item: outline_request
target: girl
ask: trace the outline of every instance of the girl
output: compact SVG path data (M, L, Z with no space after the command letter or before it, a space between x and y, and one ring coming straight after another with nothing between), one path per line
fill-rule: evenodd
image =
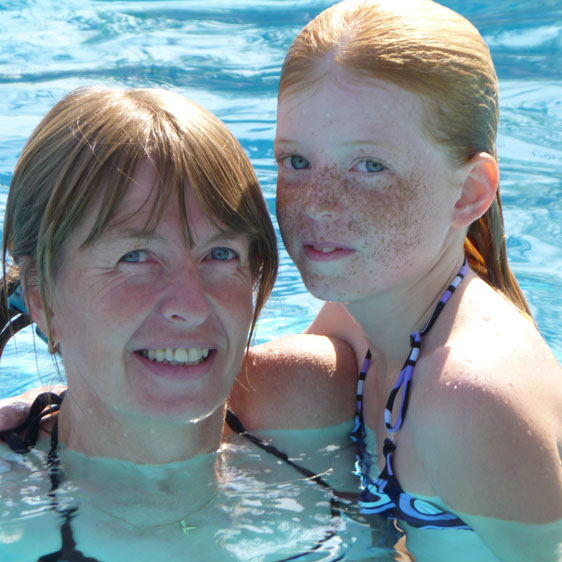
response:
M487 46L476 29L460 15L430 0L346 0L324 11L301 31L285 58L280 84L275 155L279 165L277 209L283 240L309 291L327 303L307 331L339 337L353 346L360 362L369 346L359 380L353 438L357 445L357 467L361 482L360 505L363 511L395 519L406 532L408 550L419 560L562 560L562 379L559 365L536 329L524 297L507 264L495 144L498 116L497 80Z

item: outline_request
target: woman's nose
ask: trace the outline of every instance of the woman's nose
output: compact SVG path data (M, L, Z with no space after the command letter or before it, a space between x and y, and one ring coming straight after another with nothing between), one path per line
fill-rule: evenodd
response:
M165 293L162 297L160 308L163 315L169 322L181 323L187 326L197 326L203 324L210 315L210 306L205 287L195 264L191 263L177 268L168 277L168 282Z

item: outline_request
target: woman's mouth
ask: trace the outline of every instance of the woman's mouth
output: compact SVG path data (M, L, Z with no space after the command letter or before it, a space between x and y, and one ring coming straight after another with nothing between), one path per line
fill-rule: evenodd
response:
M176 366L188 366L197 365L203 362L209 355L210 349L200 347L186 348L176 348L166 347L168 348L150 349L144 349L137 351L145 358L158 363Z

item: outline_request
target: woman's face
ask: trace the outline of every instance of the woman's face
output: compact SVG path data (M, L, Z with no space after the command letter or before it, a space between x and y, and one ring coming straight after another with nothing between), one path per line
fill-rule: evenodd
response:
M90 247L79 249L93 226L94 212L80 224L63 247L62 264L55 277L55 293L52 305L52 325L55 339L59 342L71 392L95 403L101 400L108 408L125 415L152 415L193 420L208 415L224 402L240 369L253 310L253 283L249 260L249 241L245 236L215 227L203 212L190 187L186 185L189 223L194 244L189 244L175 198L170 201L154 233L145 231L147 217L157 192L153 186L156 170L146 162L139 169L113 221Z
M363 298L415 280L415 272L433 265L447 249L454 205L460 195L462 182L451 167L443 150L431 142L422 126L423 106L419 96L386 82L373 80L353 81L343 71L336 82L331 76L308 90L284 93L279 102L275 154L279 167L277 198L277 213L283 240L288 252L298 267L308 290L321 299L345 302Z

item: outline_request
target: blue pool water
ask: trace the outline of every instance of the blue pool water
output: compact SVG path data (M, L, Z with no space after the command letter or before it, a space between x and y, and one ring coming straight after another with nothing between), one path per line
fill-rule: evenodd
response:
M275 123L275 99L279 71L285 52L296 33L309 19L331 4L330 0L118 0L3 0L0 4L0 219L3 213L12 171L24 142L44 114L66 92L80 85L135 86L161 86L175 88L216 113L241 141L257 171L273 217L276 173L272 147ZM501 111L499 153L508 248L513 268L527 296L539 327L561 362L562 342L559 336L562 319L562 0L542 0L540 10L530 8L528 0L447 0L443 3L464 14L480 29L491 48L500 79ZM314 535L329 513L325 497L302 481L295 487L295 476L275 466L271 458L235 443L230 450L230 467L240 471L238 477L225 485L221 516L213 510L208 518L237 516L240 505L247 509L249 523L240 537L222 536L226 551L245 560L263 550L259 535L269 531L279 540L300 546L303 528ZM272 298L262 316L255 339L259 342L304 329L321 305L307 293L288 256L282 249L280 275ZM0 364L0 398L14 395L27 388L61 377L42 343L27 330L8 346ZM34 543L51 551L37 539L53 523L37 500L44 463L39 452L26 463L39 465L28 481L4 479L25 496ZM393 549L385 545L385 530L359 527L337 537L347 550L346 560L365 558L351 556L346 542L382 545L368 553L377 560L398 560ZM123 467L124 478L116 482L104 476L105 466L83 461L89 484L98 477L100 489L85 486L79 490L94 507L100 490L107 495L129 480L132 467ZM124 544L130 558L133 545L139 550L135 559L157 559L161 553L140 552L145 543L109 537L112 548ZM136 506L154 496L121 487L119 493ZM85 508L80 517L83 527L96 528L107 523L99 512L95 521ZM291 515L292 528L279 528L279 505ZM11 531L16 544L19 520L13 526L0 529L3 540ZM252 508L262 509L259 529L253 527ZM301 442L321 443L319 436L302 432ZM189 480L176 488L182 493L194 486ZM326 445L323 452L333 461L333 449ZM191 472L180 467L178 479ZM221 533L231 532L229 525L223 523ZM313 466L323 468L316 454ZM117 467L110 466L113 479ZM145 479L155 481L152 472ZM58 520L54 536L58 541Z
M332 2L324 0L240 0L236 2L217 0L69 0L61 3L50 0L4 0L0 5L0 212L2 216L13 166L26 139L43 114L70 88L93 83L114 86L162 86L176 88L216 113L239 138L255 166L273 215L276 170L272 150L275 120L275 97L280 66L285 52L300 27ZM559 334L562 318L562 30L562 1L544 0L539 11L531 8L526 0L448 0L443 3L467 16L481 31L490 45L500 78L501 112L499 151L507 240L512 266L528 298L540 329L558 357L562 361L562 344ZM303 329L319 307L319 302L307 294L295 268L282 250L280 277L272 298L261 319L257 335L258 342ZM38 371L44 381L56 372L39 341L37 360L33 355L34 341L29 333L21 335L7 351L0 368L0 397L12 395L36 383Z

